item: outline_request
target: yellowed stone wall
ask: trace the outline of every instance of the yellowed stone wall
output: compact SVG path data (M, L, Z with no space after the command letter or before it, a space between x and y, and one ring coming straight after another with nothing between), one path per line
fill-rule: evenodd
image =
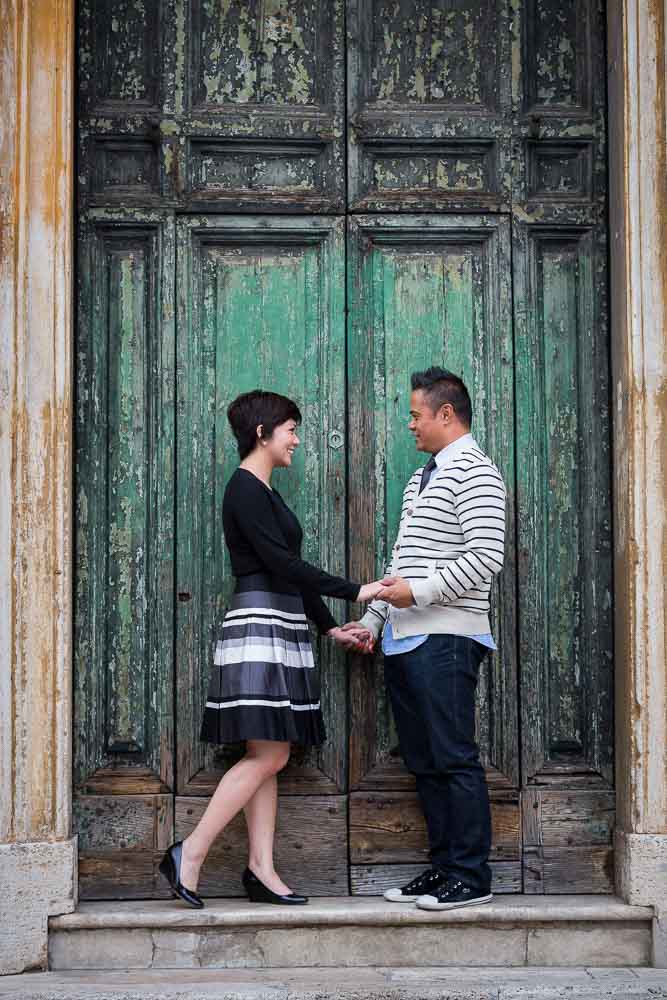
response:
M616 673L615 695L617 783L616 889L630 903L655 905L658 910L654 938L654 963L667 965L667 925L661 911L667 894L667 285L667 196L666 9L664 0L611 0L608 10L609 64L611 283L612 352L614 397Z
M13 919L4 920L0 937L0 972L46 965L47 915L74 909L76 885L75 845L71 837L71 438L72 166L73 0L0 0L0 339L0 873L0 898Z

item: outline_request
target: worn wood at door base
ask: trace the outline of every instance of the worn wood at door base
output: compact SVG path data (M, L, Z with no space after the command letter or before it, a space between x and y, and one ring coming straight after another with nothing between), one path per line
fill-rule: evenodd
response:
M427 865L423 861L417 864L361 865L351 865L350 870L351 893L355 895L379 896L387 889L405 884L422 873ZM508 861L490 860L492 875L492 890L494 894L520 893L522 889L522 871L520 858Z
M428 844L425 824L417 795L413 792L355 792L350 795L350 855L353 863L407 863L428 860ZM493 860L514 860L520 858L520 818L519 801L491 801L493 831L492 856Z
M316 895L336 895L348 893L347 822L347 801L345 796L299 796L280 796L276 832L276 866L283 879L297 890ZM204 895L244 895L240 878L247 863L248 850L246 826L243 816L239 815L229 825L215 842L203 866L199 888ZM175 808L175 831L177 840L187 836L201 817L207 804L206 800L178 796Z
M142 898L166 895L157 868L164 851L171 842L174 820L172 795L124 795L116 793L105 795L77 795L74 800L74 830L78 837L79 871L79 891L82 899Z

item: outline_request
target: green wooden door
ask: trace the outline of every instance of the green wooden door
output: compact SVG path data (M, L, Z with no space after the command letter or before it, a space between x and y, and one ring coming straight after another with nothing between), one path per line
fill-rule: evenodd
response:
M173 655L174 487L174 224L169 212L93 208L80 218L79 244L76 436L76 588L74 698L74 788L75 822L80 841L82 895L122 897L153 892L155 865L173 827L174 732Z
M368 579L382 570L395 528L403 483L419 460L406 429L409 373L436 362L460 372L472 389L476 435L503 471L510 492L507 566L493 590L493 620L500 651L485 662L479 692L478 733L492 793L494 882L499 892L611 891L613 810L611 605L604 66L604 22L602 0L315 0L303 5L281 0L146 0L141 4L82 0L79 11L77 457L74 779L82 897L166 896L155 866L165 846L188 831L236 750L213 751L197 741L212 646L231 587L219 513L222 490L237 459L224 414L232 396L258 383L297 397L306 416L296 469L279 484L304 523L307 556L334 571ZM374 893L424 864L427 846L412 781L402 765L384 689L382 662L343 657L325 640L318 649L329 738L320 752L296 756L282 777L278 856L283 872L313 894ZM223 835L203 874L204 893L237 895L244 836L240 819Z
M298 400L305 418L293 469L276 475L276 484L301 521L304 531L304 556L334 573L345 573L346 474L345 420L344 221L326 217L256 219L237 216L190 216L179 220L177 249L178 455L176 672L177 712L176 836L184 837L203 810L225 768L239 758L238 750L206 748L198 739L213 648L233 586L222 530L222 498L226 481L238 464L238 454L226 417L226 408L237 393L267 385ZM308 870L312 891L322 894L347 893L346 682L344 659L329 640L318 642L325 722L330 736L322 751L296 754L279 780L284 797L280 833L285 876L299 882ZM201 891L240 895L239 858L243 856L245 824L241 815L223 834L208 858ZM345 613L343 602L331 602L341 622Z
M350 558L353 571L364 580L382 573L393 545L405 483L420 460L407 427L410 371L427 368L436 358L462 374L476 403L474 430L481 446L492 454L510 487L514 478L514 369L511 308L510 220L504 215L430 215L360 215L350 220L349 295L351 322L349 333L350 435ZM427 859L424 832L412 777L404 770L384 689L382 663L372 672L359 657L351 668L350 854L352 891L373 892L403 876L411 877ZM502 584L495 584L493 625L500 652L484 661L480 685L478 730L493 796L494 872L497 890L521 891L521 857L517 705L514 510L512 489L508 507L507 561Z

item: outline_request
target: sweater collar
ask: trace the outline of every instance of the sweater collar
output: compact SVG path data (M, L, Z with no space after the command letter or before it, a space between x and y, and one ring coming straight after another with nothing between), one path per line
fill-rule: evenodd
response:
M447 465L462 451L469 447L475 447L475 440L472 433L468 432L440 450L434 457L438 471Z

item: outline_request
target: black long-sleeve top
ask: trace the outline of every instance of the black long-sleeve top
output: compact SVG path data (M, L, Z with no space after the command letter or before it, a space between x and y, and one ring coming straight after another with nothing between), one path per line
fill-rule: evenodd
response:
M302 529L297 518L276 490L269 487L248 470L239 467L231 477L226 488L223 503L223 526L226 544L229 550L232 571L236 577L254 573L268 573L280 583L282 592L301 594L306 614L323 633L336 626L336 622L320 595L356 600L360 588L359 584L331 575L301 559Z

